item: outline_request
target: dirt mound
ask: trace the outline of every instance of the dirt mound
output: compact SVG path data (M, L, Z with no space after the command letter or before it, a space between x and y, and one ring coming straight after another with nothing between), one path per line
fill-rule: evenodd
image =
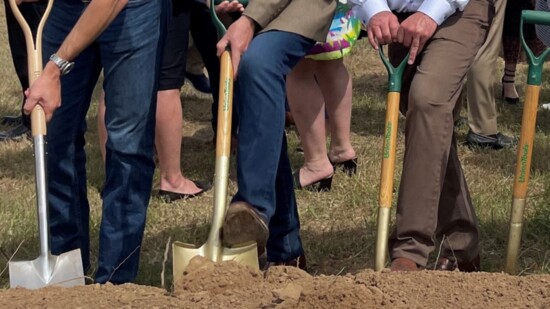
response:
M230 262L216 264L206 261L195 261L181 281L177 283L171 293L159 288L129 284L117 286L111 285L91 285L69 289L57 288L47 288L33 291L21 289L4 290L0 292L0 304L5 308L34 308L38 307L59 308L260 308L408 308L550 308L550 275L536 275L517 277L503 274L483 273L464 274L457 272L444 272L424 271L413 273L376 272L367 270L354 275L336 276L314 276L293 267L274 267L264 273Z

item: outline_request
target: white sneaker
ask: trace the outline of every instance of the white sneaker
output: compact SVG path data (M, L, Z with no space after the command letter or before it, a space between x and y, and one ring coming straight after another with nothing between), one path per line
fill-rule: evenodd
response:
M541 109L550 111L550 103L545 103L541 105Z

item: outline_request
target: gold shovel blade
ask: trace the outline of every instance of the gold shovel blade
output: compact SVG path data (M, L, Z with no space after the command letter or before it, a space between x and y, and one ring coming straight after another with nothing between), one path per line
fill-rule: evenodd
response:
M180 281L190 262L195 256L200 256L208 258L214 262L229 261L234 261L240 264L247 265L255 269L259 269L259 264L257 250L257 246L255 242L242 244L243 245L230 248L223 247L219 249L219 254L212 254L209 249L208 242L199 248L191 244L188 244L175 241L172 246L173 258L173 283Z
M76 249L62 254L58 256L54 255L45 256L41 256L31 261L9 261L10 288L22 287L20 288L35 289L42 288L48 286L73 287L85 284L80 249Z

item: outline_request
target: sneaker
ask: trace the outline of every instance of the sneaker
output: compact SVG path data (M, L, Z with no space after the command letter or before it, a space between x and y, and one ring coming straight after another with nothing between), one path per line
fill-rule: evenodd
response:
M546 110L550 111L550 103L545 103L543 104L542 104L540 108L544 110Z

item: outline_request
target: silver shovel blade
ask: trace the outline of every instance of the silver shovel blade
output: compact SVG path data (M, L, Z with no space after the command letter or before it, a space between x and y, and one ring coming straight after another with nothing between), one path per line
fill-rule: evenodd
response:
M18 287L30 289L36 289L48 286L52 286L71 287L85 284L80 249L76 249L62 254L58 256L53 255L45 256L41 256L32 261L21 261L9 262L10 287L14 288Z

